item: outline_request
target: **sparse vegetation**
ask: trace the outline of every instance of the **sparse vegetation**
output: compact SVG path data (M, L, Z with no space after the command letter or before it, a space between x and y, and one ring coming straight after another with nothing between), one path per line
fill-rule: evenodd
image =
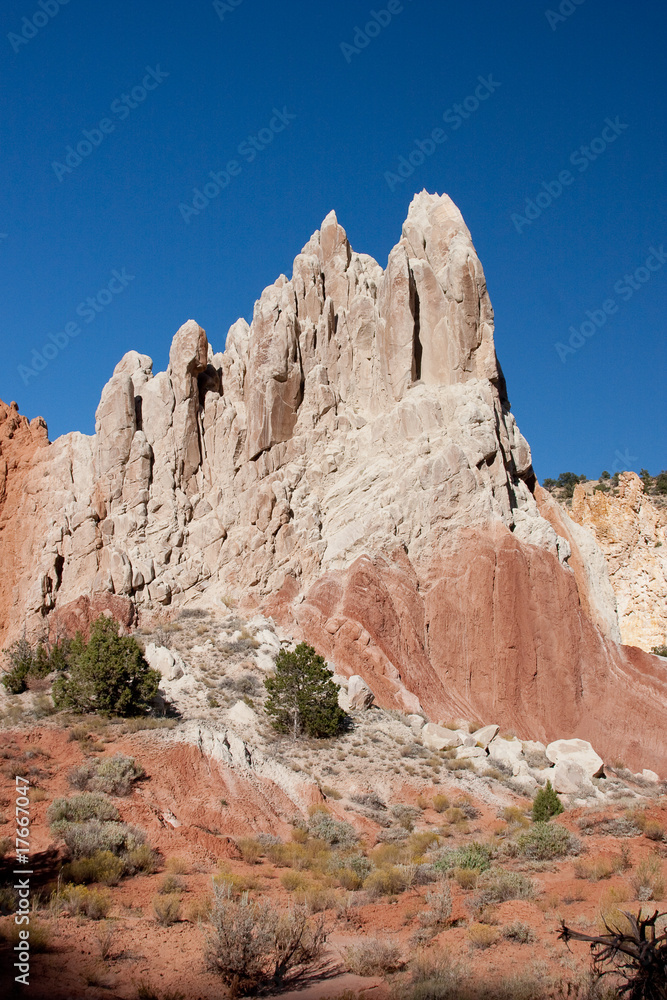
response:
M144 769L136 763L134 759L122 754L117 754L111 757L105 757L99 760L90 760L78 767L73 768L68 775L68 779L71 786L78 789L105 793L110 795L123 796L129 794L132 789L134 782L144 776Z
M375 938L367 938L345 949L345 960L348 970L360 976L382 975L393 972L405 965L399 946L395 943L388 940L382 940Z
M152 907L155 918L159 925L167 927L170 926L180 919L181 911L181 896L177 893L171 893L169 894L159 894L153 897L152 902Z
M253 901L245 894L239 899L233 898L229 890L219 886L214 886L214 902L210 918L212 929L207 938L206 955L209 967L219 974L222 981L230 990L232 997L254 992L259 986L271 985L279 989L316 970L320 965L326 937L322 919L314 921L309 918L305 907L299 906L280 912L265 904Z

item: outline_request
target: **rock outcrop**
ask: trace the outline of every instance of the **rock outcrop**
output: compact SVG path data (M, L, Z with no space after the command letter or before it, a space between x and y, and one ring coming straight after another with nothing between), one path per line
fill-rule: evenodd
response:
M628 760L667 768L664 738L667 674L660 659L620 646L614 595L593 536L538 496L529 447L516 426L493 345L493 313L480 263L461 215L449 198L422 193L415 198L385 271L372 258L354 252L332 212L295 259L292 279L282 276L261 295L250 326L241 319L229 330L223 354L214 352L199 324L189 320L174 337L167 371L153 375L151 358L132 351L121 360L101 396L94 437L71 433L49 445L43 425L14 416L16 438L0 437L6 469L0 501L0 559L2 566L1 640L36 627L72 602L103 593L132 605L141 618L182 604L236 600L243 609L258 609L316 646L342 676L361 676L380 704L438 717L490 718L543 741L562 735L590 738L603 752L611 745Z
M611 583L617 600L620 630L623 642L646 650L667 644L667 512L656 507L645 494L642 480L633 472L624 472L619 476L618 495L576 487L572 503L571 518L591 531L607 561Z

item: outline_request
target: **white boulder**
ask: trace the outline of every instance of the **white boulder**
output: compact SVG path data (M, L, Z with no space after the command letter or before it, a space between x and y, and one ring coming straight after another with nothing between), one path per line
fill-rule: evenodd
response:
M149 643L146 647L145 654L145 658L151 668L157 670L165 681L170 681L178 680L185 672L185 665L179 653L171 650L163 646L158 646L153 643Z
M595 792L595 788L589 776L581 765L572 759L562 758L550 773L549 778L554 789L557 793L581 796Z
M494 724L482 727L471 734L473 739L475 740L475 744L478 744L485 749L499 733L499 726Z
M423 745L429 749L435 751L454 749L462 745L463 741L459 732L453 731L434 723L426 723L421 730L421 736Z
M589 742L579 739L562 739L550 743L546 748L546 756L555 765L563 761L568 761L578 764L589 778L604 776L604 764L602 759L594 750Z

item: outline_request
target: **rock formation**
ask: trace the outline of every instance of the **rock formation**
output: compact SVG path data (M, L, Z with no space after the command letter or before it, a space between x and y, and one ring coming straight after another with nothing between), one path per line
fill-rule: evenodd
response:
M667 770L664 738L667 674L660 659L620 646L615 600L596 541L536 487L529 447L516 426L494 348L492 310L481 265L461 215L449 197L417 195L384 271L371 257L354 252L332 212L295 259L292 280L282 276L257 301L251 326L241 319L229 331L223 353L215 353L200 326L190 320L175 334L167 371L153 375L151 359L134 351L122 358L102 394L93 438L71 433L48 445L43 423L29 424L12 409L0 427L4 474L0 503L1 621L5 640L82 597L109 594L147 616L170 606L235 599L241 608L262 610L317 647L343 676L361 676L381 704L427 713L434 722L453 716L492 718L536 739L581 736L639 763L644 754ZM14 437L1 428L16 423Z
M667 644L667 512L657 508L645 494L642 481L633 471L620 474L617 496L600 491L590 491L581 486L575 488L571 513L572 519L592 531L607 561L610 579L617 599L620 630L623 642L646 650Z

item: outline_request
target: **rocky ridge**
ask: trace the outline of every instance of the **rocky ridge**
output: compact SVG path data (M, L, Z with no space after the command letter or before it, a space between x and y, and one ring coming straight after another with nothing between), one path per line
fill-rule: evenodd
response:
M257 301L251 326L240 319L229 331L223 353L215 353L198 323L188 321L174 337L167 371L153 374L151 358L132 351L121 360L102 394L92 438L74 432L49 445L43 422L29 423L5 406L0 424L0 460L6 467L0 501L1 618L4 641L79 602L113 598L146 620L195 604L218 608L235 599L245 611L261 611L315 645L343 676L360 675L381 704L440 718L445 713L496 719L537 739L581 735L605 749L613 744L636 764L646 752L667 768L663 733L667 677L659 659L621 647L614 593L593 535L575 523L536 484L529 449L512 416L493 342L493 315L482 268L463 219L449 198L421 194L416 197L384 271L370 256L355 253L332 212L295 260L292 279L281 276ZM634 714L644 727L640 740L617 723L621 704L623 721Z

